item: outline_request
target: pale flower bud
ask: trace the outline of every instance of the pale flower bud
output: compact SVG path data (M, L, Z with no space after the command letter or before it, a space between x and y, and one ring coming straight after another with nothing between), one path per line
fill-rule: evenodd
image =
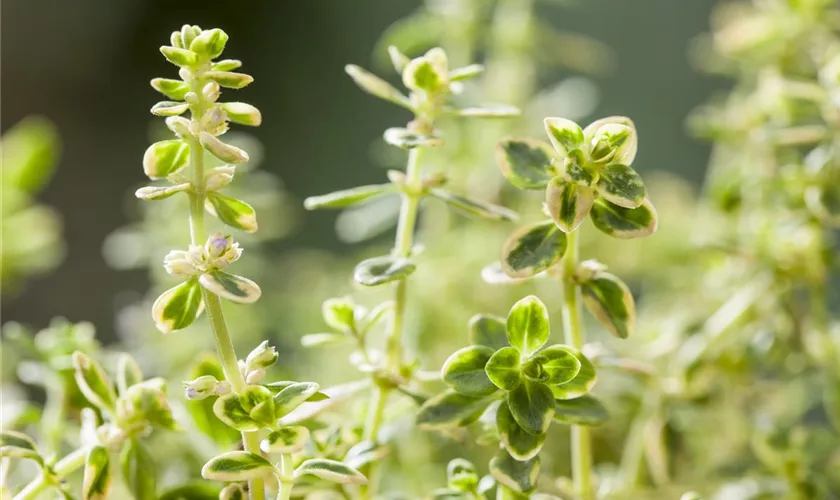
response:
M216 102L220 95L220 87L217 82L212 81L203 86L202 93L205 99L211 102Z
M205 191L217 191L231 182L234 177L236 167L233 165L226 165L214 168L205 176Z
M178 73L180 78L186 83L190 82L193 76L191 71L187 68L180 68Z
M264 341L250 352L245 361L246 368L246 372L261 368L267 368L275 364L279 356L274 346L269 346L268 341Z
M203 260L208 269L224 269L232 263L240 258L242 251L238 243L234 241L232 237L228 235L226 236L218 231L209 237L203 249Z
M226 236L219 232L216 232L209 237L205 245L205 251L208 257L213 258L218 258L225 254L230 248L233 242L232 236L228 235Z
M198 273L198 269L189 261L188 252L179 250L172 250L164 257L164 267L168 274L175 276L192 276Z
M214 394L220 396L227 394L231 392L232 388L229 382L225 381L220 381L214 390Z
M215 136L221 135L227 131L228 127L227 120L227 116L224 110L219 106L212 106L204 115L201 120L201 130L205 131Z
M165 123L170 130L177 135L182 138L186 138L192 136L190 128L190 121L183 117L179 116L173 116L165 119Z
M216 378L211 375L204 375L194 380L184 382L186 398L190 400L201 400L215 394L220 383Z
M259 383L265 377L266 373L266 369L257 369L251 371L247 373L245 379L246 383L251 385Z

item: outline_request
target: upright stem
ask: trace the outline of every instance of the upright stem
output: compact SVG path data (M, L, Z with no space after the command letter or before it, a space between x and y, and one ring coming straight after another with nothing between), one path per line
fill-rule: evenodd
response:
M415 148L410 150L405 179L405 190L402 194L402 201L395 240L394 255L403 258L410 257L414 242L414 237L420 199L419 193L422 180L422 172L420 164L422 148ZM402 337L407 291L406 287L407 279L401 279L395 286L394 310L393 317L386 339L387 368L391 371L397 370L402 360ZM375 383L368 408L367 418L363 435L365 440L376 442L382 421L390 388L380 383ZM369 470L368 475L370 480L367 487L362 487L362 498L369 498L375 494L376 482L372 479L376 476L378 464L374 461Z
M59 478L65 477L84 465L88 449L84 447L75 450L58 461L52 469ZM44 489L51 485L43 473L37 479L30 483L13 498L13 500L29 500L37 498Z
M499 484L496 490L496 500L515 500L517 497L517 495L507 487L503 485Z
M577 268L579 259L579 231L574 231L568 234L568 242L563 264L564 274L563 286L564 290L563 317L564 331L566 343L578 350L583 349L584 335L581 319L581 294L580 287L573 278ZM573 425L571 429L572 471L576 492L580 500L594 500L591 473L592 459L592 454L590 433L588 427Z
M285 453L281 455L280 467L281 471L278 480L278 490L276 498L278 500L289 500L290 498L294 482L293 478L294 470L293 458L291 454Z
M225 377L234 392L241 392L246 386L245 380L239 370L237 357L224 317L219 297L202 287L202 293L206 310L210 321ZM189 195L190 207L190 215L189 220L191 241L193 245L201 245L206 237L204 222L204 206L206 194L204 190L204 150L198 140L193 139L190 143L190 162L192 177L192 190ZM205 109L201 88L203 83L199 77L193 81L192 88L200 100L192 106L192 117L194 121L200 121ZM260 455L258 430L253 432L242 432L242 439L245 450ZM255 500L265 500L265 493L262 479L249 480L250 499Z

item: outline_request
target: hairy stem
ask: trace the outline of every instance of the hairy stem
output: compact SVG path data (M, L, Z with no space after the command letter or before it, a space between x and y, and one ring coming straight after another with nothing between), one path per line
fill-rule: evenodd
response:
M579 231L574 231L568 234L568 244L565 256L563 260L564 280L563 324L566 343L578 350L583 349L584 335L581 317L581 290L574 278L579 258ZM581 500L594 500L591 473L592 461L592 454L590 432L586 426L580 426L572 425L571 430L572 470L576 493Z
M410 151L405 177L406 191L402 193L402 201L395 241L394 256L405 258L410 257L414 243L414 232L417 220L420 198L419 192L422 180L420 161L422 148L415 148ZM404 317L406 305L407 279L402 279L396 283L393 318L386 339L387 368L392 372L398 370L402 359L402 337ZM364 432L364 439L376 442L382 421L390 388L380 383L375 383L370 402ZM372 479L368 486L362 488L362 498L375 496L376 484ZM376 476L377 462L373 462L367 475L372 478Z
M52 469L58 477L62 478L70 474L84 465L88 450L87 446L73 451L58 461ZM30 483L16 495L14 496L13 500L29 500L37 498L43 490L49 486L54 486L43 473L39 477Z
M238 361L224 317L219 297L202 287L204 303L214 336L216 347L220 357L223 371L234 392L241 392L247 385L238 367ZM193 188L190 194L190 214L189 221L192 245L201 245L206 236L204 224L204 206L206 194L204 190L204 150L198 140L192 140L190 146L190 162ZM200 100L192 106L192 118L194 122L200 122L205 109L204 99L201 89L204 82L199 78L193 81L192 88ZM260 455L258 430L253 432L242 432L242 439L245 450ZM251 500L264 500L265 494L262 479L249 480L249 492Z
M292 489L294 485L293 474L294 476L294 469L293 458L291 454L285 453L281 455L280 466L280 476L278 479L278 490L276 498L278 500L290 500Z

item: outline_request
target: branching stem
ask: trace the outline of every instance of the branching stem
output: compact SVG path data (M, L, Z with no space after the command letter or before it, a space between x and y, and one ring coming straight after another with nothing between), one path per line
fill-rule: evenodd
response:
M64 478L84 465L88 450L86 446L73 451L61 459L54 465L53 470L58 478ZM42 473L39 477L30 483L16 495L14 496L13 500L31 500L37 498L44 489L52 485L46 476Z

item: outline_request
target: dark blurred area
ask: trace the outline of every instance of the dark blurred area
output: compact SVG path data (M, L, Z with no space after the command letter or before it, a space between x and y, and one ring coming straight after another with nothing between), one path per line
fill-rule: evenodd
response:
M348 61L372 66L372 49L387 26L419 7L416 0L377 0L284 2L130 1L90 0L5 0L2 4L2 127L4 131L28 115L45 115L57 125L63 144L58 172L40 198L63 214L67 256L55 273L31 280L19 296L3 297L2 318L40 325L55 315L95 323L104 339L110 337L120 291L148 289L146 271L127 272L110 270L101 256L104 237L134 217L137 203L131 194L144 180L140 165L154 118L147 112L159 97L147 83L153 76L175 77L175 70L156 49L168 41L170 32L185 23L222 28L231 36L226 53L245 62L245 70L256 78L254 84L239 92L236 98L258 105L265 117L263 125L252 133L266 148L261 168L277 173L295 198L379 180L382 172L369 161L371 146L388 126L403 124L408 117L400 110L359 92L342 69ZM540 15L559 29L570 30L599 40L614 50L616 65L609 74L593 78L602 95L595 115L631 115L644 139L636 164L642 171L669 170L699 184L709 150L687 136L684 125L686 114L723 84L691 68L686 54L693 38L707 29L712 2L592 0L584 2L540 2ZM343 251L333 232L333 213L307 213L297 232L272 246L279 255L295 247L315 247ZM575 73L559 70L553 79Z

